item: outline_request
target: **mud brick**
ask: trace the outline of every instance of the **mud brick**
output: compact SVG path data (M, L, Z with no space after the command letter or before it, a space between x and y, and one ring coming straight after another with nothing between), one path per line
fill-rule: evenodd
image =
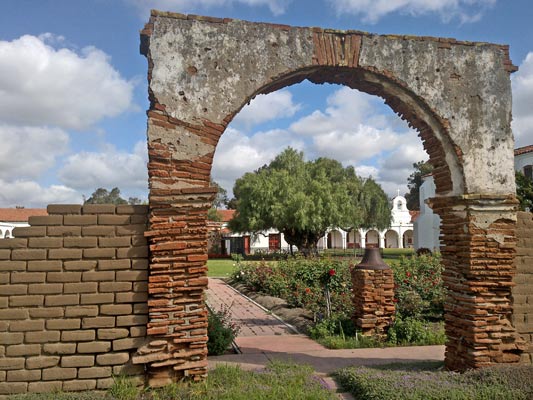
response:
M123 236L121 237L99 237L98 239L98 243L99 247L112 247L116 248L119 247L128 247L132 244L131 242L131 238L127 236Z
M100 307L100 311L101 315L128 315L132 313L132 305L128 304L107 304Z
M99 260L98 263L98 269L101 270L113 270L130 269L130 260L128 259L118 259L116 260ZM107 250L105 249L99 249L102 250Z
M147 316L143 315L134 315L132 316L118 316L117 319L116 326L120 327L121 326L129 326L142 325L146 325L148 321L148 320Z
M130 282L100 282L99 284L99 288L100 292L127 292L132 290L132 283Z
M74 293L95 293L97 292L98 284L95 282L84 282L80 283L65 283L64 286L64 292L65 294Z
M63 293L63 284L61 283L44 283L42 284L34 284L28 285L28 292L31 294L58 294Z
M19 320L28 319L29 315L29 313L27 309L0 309L0 321L5 320Z
M78 391L83 391L94 390L96 387L96 381L95 379L91 379L83 380L77 379L79 380L65 381L63 384L63 389L65 392Z
M33 308L29 310L29 314L31 318L59 318L64 316L64 308L62 307L49 307L43 308L45 307L41 308Z
M114 214L116 211L116 206L112 204L87 204L83 206L82 211L83 214Z
M95 356L93 355L90 355L86 356L66 356L62 357L61 362L61 367L90 367L94 365L95 360Z
M55 380L64 380L73 379L77 377L77 368L69 368L53 367L55 368L49 368L42 371L42 381Z
M20 382L37 381L41 379L41 370L8 370L7 373L7 382Z
M97 378L106 378L111 376L112 374L112 368L110 367L92 367L88 368L80 368L79 370L78 379Z
M44 320L28 320L24 321L12 321L9 328L11 332L17 332L36 331L40 331L44 330L45 324Z
M96 338L96 334L94 330L86 329L81 330L63 331L61 335L61 340L64 342L73 342L88 341L92 341Z
M25 343L45 343L58 342L60 339L60 331L46 331L38 332L40 331L34 332L25 332Z
M80 299L78 294L70 294L66 295L49 295L45 296L45 306L49 307L50 306L59 306L72 305L76 305L80 304Z
M3 357L1 358L0 359L0 370L15 370L24 368L25 361L25 357Z
M114 300L114 294L112 293L97 293L95 294L81 294L81 297L80 304L85 305L97 304L101 304L112 303Z
M123 225L130 224L130 216L128 215L98 215L98 225Z
M101 366L118 365L124 364L128 362L130 357L128 352L123 352L121 353L117 353L101 354L96 356L96 363Z
M79 329L81 325L81 319L77 319L73 318L75 319L55 319L47 320L46 323L46 329L49 330L68 330Z
M11 253L11 260L43 260L47 258L47 250L43 249L14 249Z
M60 381L51 381L47 382L30 382L28 385L28 392L33 393L45 393L60 392L62 389L62 382Z
M144 224L131 224L129 225L122 225L116 226L116 235L118 236L131 235L138 234L142 234L147 230L147 226Z
M88 271L93 270L95 269L97 265L97 261L95 260L76 260L74 261L65 261L64 264L64 269L68 271Z
M101 281L105 282L114 281L115 279L115 271L87 271L82 273L82 281L85 282L97 282Z
M115 327L115 317L95 317L93 318L83 318L82 323L82 325L83 329L94 328L104 328Z
M20 283L38 283L45 282L46 277L46 273L42 272L13 272L11 275L11 283L15 284Z
M61 204L59 205L53 204L47 206L47 213L51 215L75 214L80 214L81 212L81 208L82 206L78 204Z
M125 293L116 293L116 300L115 298L116 303L131 303L146 302L148 299L148 295L147 293L137 292L127 292Z
M65 238L64 239L64 247L69 248L90 248L97 247L97 243L98 241L96 237L67 237Z
M149 254L148 251L148 247L146 246L138 246L134 247L126 248L121 248L117 249L117 258L147 258Z
M3 285L2 288L2 295L8 296L9 295L23 295L27 294L28 289L28 285L20 284L16 285Z
M148 269L149 264L147 259L133 259L132 261L131 259L132 269L138 270L147 269Z
M67 354L74 354L76 350L76 344L74 343L51 343L47 344L44 344L43 349L46 354L54 355L56 354L60 355Z
M47 216L30 216L28 219L28 224L32 226L39 226L58 225L62 225L63 223L63 216L61 215L49 215Z
M27 264L25 261L2 261L4 260L0 261L0 271L10 271L8 272L15 271L22 271L26 270Z
M95 248L93 249L84 249L83 252L83 256L84 258L93 259L98 259L99 264L103 259L110 258L114 258L117 251L113 248Z
M16 238L33 237L45 236L47 227L45 226L32 226L28 227L18 227L14 228L12 232L13 236L18 237Z
M28 243L28 247L33 248L59 248L63 246L63 239L58 237L39 237L37 238L29 238Z
M6 352L6 356L11 357L28 356L35 355L39 355L42 347L38 344L30 345L24 344L19 345L12 345L7 347Z
M21 394L26 392L28 383L24 382L0 382L0 395Z
M113 351L117 351L135 349L139 348L144 342L145 338L141 337L137 337L135 338L129 338L114 340L113 343Z
M37 357L31 357L26 359L26 369L38 369L54 367L59 364L60 356L39 356Z
M95 215L65 215L64 218L64 225L67 226L71 225L78 226L96 225L97 223L97 216Z
M79 226L64 226L60 225L62 226L50 226L46 227L46 234L47 236L56 237L61 237L80 236L83 229Z
M61 272L57 273L55 272L51 272L47 274L47 281L50 282L63 282L61 283L70 282L81 282L81 272Z
M62 270L62 262L59 260L40 260L38 261L28 261L27 268L28 271L32 271L55 272Z
M70 306L65 308L65 317L69 318L84 317L93 317L98 315L98 305L89 305L87 306ZM81 300L83 301L83 295Z
M28 246L28 239L22 238L6 238L2 240L0 240L0 249L8 249L23 248L27 248Z
M87 237L88 236L114 236L115 232L115 227L113 226L103 226L95 225L93 226L83 226L82 229L82 235Z
M111 342L107 341L92 341L90 342L86 342L78 343L77 349L78 353L108 353L111 349ZM97 364L102 365L101 362Z
M29 295L24 296L9 296L9 307L19 307L38 306L42 306L44 303L44 295Z
M110 329L98 329L98 339L105 340L109 340L120 339L125 338L129 336L129 332L128 329L120 328L112 328Z
M134 214L147 215L149 210L149 209L148 205L117 205L117 214Z
M137 270L133 271L117 271L116 274L116 280L119 281L145 281L148 279L148 275L147 271L140 270Z
M24 334L22 333L13 333L1 332L0 335L0 345L11 345L23 343L24 338Z
M60 249L50 249L48 253L48 258L51 259L60 259L64 260L81 259L82 257L82 249L73 249L62 248Z

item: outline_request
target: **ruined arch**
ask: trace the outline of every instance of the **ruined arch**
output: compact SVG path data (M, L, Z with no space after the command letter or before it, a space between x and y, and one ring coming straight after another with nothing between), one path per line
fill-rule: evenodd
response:
M451 39L370 34L363 32L294 27L153 11L149 22L141 33L141 51L148 59L149 98L148 123L150 231L146 233L150 241L150 316L147 332L160 346L161 357L148 366L153 377L172 379L179 376L201 377L206 373L206 310L203 298L206 285L206 214L216 189L209 187L209 176L215 148L221 135L236 113L257 94L270 92L306 79L316 83L338 83L383 97L392 109L417 129L433 164L437 194L431 205L442 218L444 278L449 291L446 312L446 363L449 368L460 370L503 362L518 362L523 345L510 323L516 212L513 164L513 140L510 127L511 109L510 73L516 69L509 60L507 47L495 44L462 42Z

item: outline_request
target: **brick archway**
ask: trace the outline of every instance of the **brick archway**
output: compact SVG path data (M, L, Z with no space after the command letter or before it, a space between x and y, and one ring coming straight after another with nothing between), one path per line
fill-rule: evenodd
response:
M516 203L514 195L513 140L510 128L511 96L509 73L516 69L509 59L507 46L465 42L439 38L374 35L357 31L339 31L316 28L303 28L167 13L154 11L141 36L141 51L148 59L150 108L148 112L148 129L150 204L150 269L148 334L152 337L153 361L148 364L152 384L163 383L182 376L201 377L207 372L206 341L207 313L204 302L207 267L206 215L215 190L209 187L211 164L218 140L228 124L240 109L257 94L271 92L306 79L316 83L338 83L382 97L393 110L417 129L434 166L437 195L433 200L433 208L442 218L445 282L449 290L446 312L446 363L449 368L460 370L503 362L517 362L523 345L510 323L512 312L511 293L515 239Z

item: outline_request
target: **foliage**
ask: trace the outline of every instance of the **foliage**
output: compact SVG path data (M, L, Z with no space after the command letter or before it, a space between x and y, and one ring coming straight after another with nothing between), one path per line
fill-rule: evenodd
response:
M520 203L520 208L523 212L527 209L533 213L533 181L529 179L521 172L517 171L515 174L516 181L516 185L517 197Z
M212 178L210 181L210 186L215 188L217 189L217 193L215 198L213 201L212 208L217 209L226 207L228 203L227 191L215 181Z
M230 307L226 307L222 306L219 311L210 311L208 317L208 338L207 347L209 355L219 355L224 353L228 349L235 338L240 328L231 320Z
M211 259L207 260L208 274L209 277L229 277L235 269L235 262L228 258L224 259Z
M135 197L131 197L127 200L121 197L119 188L115 187L110 191L104 188L99 188L94 191L89 198L84 198L84 204L113 204L117 205L124 204L129 204L134 205L143 203L139 198Z
M351 299L351 278L348 261L314 258L290 257L276 262L245 262L239 263L232 277L235 281L242 282L252 290L285 299L290 307L302 307L312 312L316 320L322 320L326 312L325 286L327 283L330 293L330 308L333 315L340 319L349 319L353 312L353 305Z
M403 317L427 318L440 319L443 317L445 292L442 277L443 267L441 263L440 254L434 255L424 255L409 257L401 257L399 262L392 266L394 274L395 286L395 293L397 304L397 313Z
M136 400L140 393L140 389L134 380L126 376L113 376L114 383L108 391L108 393L113 399L126 400Z
M414 171L412 173L408 178L408 184L409 192L405 196L407 203L407 208L410 210L420 210L419 193L420 186L422 185L423 181L422 177L432 172L433 166L427 161L420 161L413 164Z
M470 371L463 374L445 371L433 364L428 363L428 367L419 371L418 364L414 369L408 365L391 365L379 367L353 367L342 369L334 375L344 389L349 391L356 398L362 400L374 400L379 399L404 400L489 400L493 399L512 400L531 399L533 394L533 385L530 380L533 375L533 365L517 365L504 368L498 367L493 367Z
M393 325L388 331L387 341L391 344L396 345L441 345L445 344L446 339L443 322L433 323L411 317L408 317L404 319L398 316L395 320Z
M390 225L390 211L386 195L380 187L370 179L366 181L357 176L353 167L344 168L340 163L332 159L320 158L313 161L304 161L304 154L288 147L270 163L251 173L247 173L236 181L233 192L236 198L237 214L230 223L230 229L236 232L257 232L274 228L283 233L286 241L295 246L305 255L316 254L316 245L319 238L323 236L330 226L355 227L379 224L377 228L384 228Z

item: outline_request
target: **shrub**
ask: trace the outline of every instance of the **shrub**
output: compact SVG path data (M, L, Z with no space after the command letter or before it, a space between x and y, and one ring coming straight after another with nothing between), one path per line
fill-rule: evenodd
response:
M417 319L412 317L408 317L404 319L397 317L393 325L388 331L387 341L391 344L398 345L440 345L445 344L446 338L444 330L444 326L442 322L434 323Z
M492 367L478 371L472 371L462 374L439 370L435 370L434 366L429 370L413 370L407 365L390 365L376 368L358 367L347 368L337 372L336 377L342 387L358 399L363 400L387 399L410 400L414 399L421 400L487 400L491 399L512 400L518 400L531 399L533 388L531 381L533 374L533 366L511 366L507 371Z
M422 255L409 258L401 257L398 263L392 267L394 273L395 287L395 292L397 303L397 313L403 317L442 319L444 310L444 299L445 293L442 278L443 267L441 263L440 255Z
M209 310L208 321L208 339L207 346L209 355L219 355L224 353L228 349L235 338L240 328L234 324L231 320L230 308L222 306L220 310L215 312Z

